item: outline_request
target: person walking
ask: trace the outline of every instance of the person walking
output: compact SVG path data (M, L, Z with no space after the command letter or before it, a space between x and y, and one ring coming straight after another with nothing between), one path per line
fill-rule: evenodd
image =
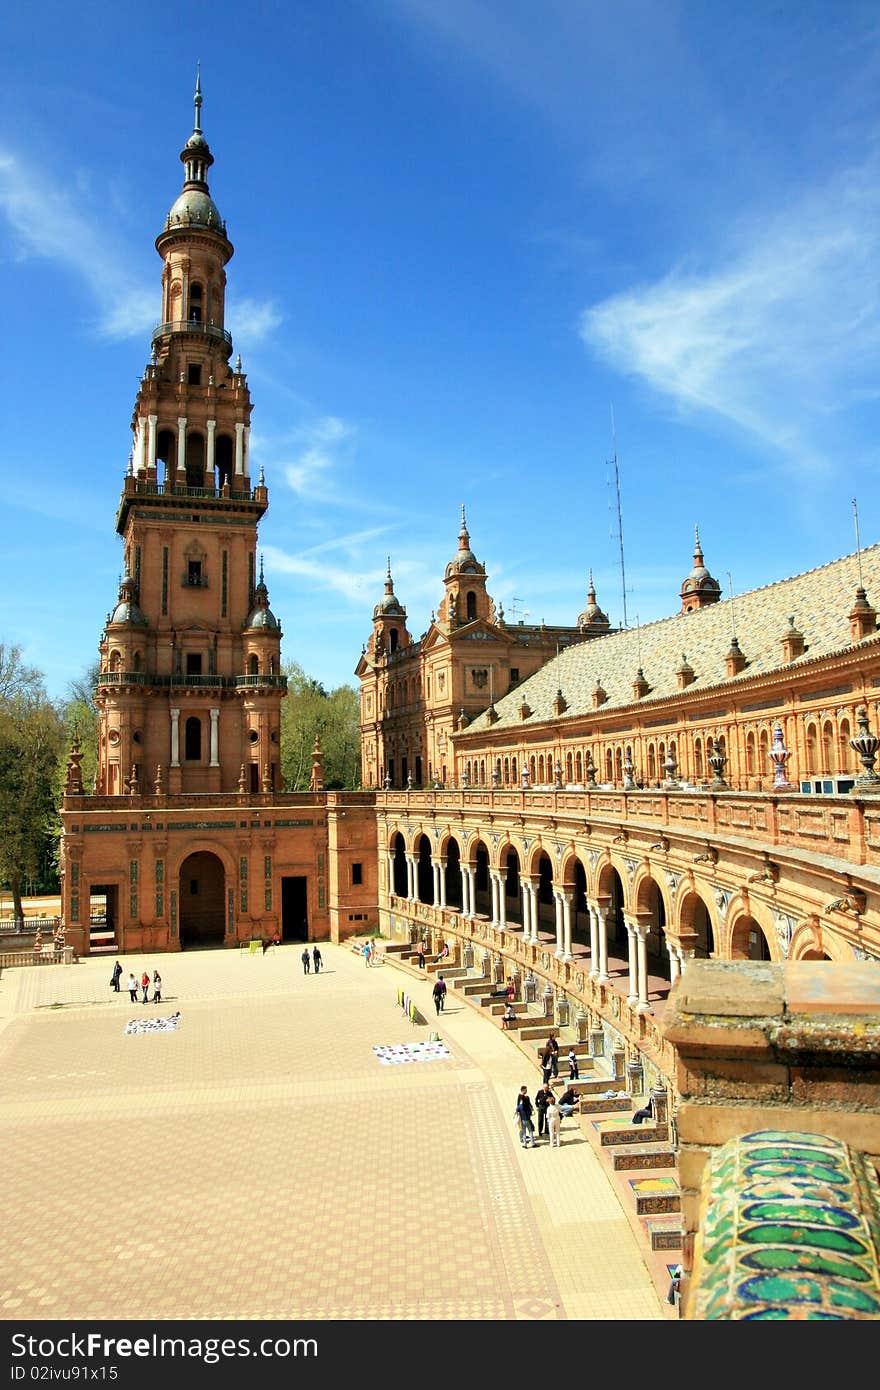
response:
M147 1004L150 984L150 977L148 971L144 970L141 978L142 1000L143 1004Z
M111 977L111 987L116 992L120 992L120 981L123 971L120 962L117 960L114 965Z
M547 1108L546 1118L549 1140L550 1148L561 1146L561 1114L554 1098L551 1094L550 1103Z
M556 1037L555 1032L551 1031L545 1045L545 1053L549 1052L551 1059L551 1069L553 1078L558 1077L558 1060L559 1046Z
M537 1135L539 1139L548 1131L547 1120L548 1108L553 1100L553 1094L546 1081L539 1089L534 1098L534 1102L538 1120L538 1128Z
M367 941L363 944L362 952L365 966L369 967L371 963L371 943Z
M127 987L129 991L132 1003L137 1001L137 994L138 984L137 979L134 973L130 973L128 978Z
M158 970L159 969L155 969L153 975L153 1003L161 1003L162 987L162 980Z
M520 1134L520 1141L523 1148L529 1148L534 1146L535 1142L534 1124L532 1119L533 1109L532 1101L529 1097L527 1086L522 1085L516 1103L515 1118L519 1122Z
M579 1072L577 1055L573 1044L568 1055L569 1077L569 1081L579 1080Z
M301 958L304 974L308 975L310 972L310 956L307 946L301 954Z
M443 1000L445 992L445 983L442 978L442 976L438 976L432 991L432 996L435 1006L436 1014L439 1016L443 1006Z
M440 1012L445 1011L445 1005L447 994L447 985L442 976L438 976L438 983L440 986Z
M312 950L314 971L315 974L319 973L321 967L323 963L321 953L316 943Z

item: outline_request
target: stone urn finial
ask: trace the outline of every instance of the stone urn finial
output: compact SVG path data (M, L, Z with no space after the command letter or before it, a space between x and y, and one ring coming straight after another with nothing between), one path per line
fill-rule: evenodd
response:
M854 789L874 791L880 789L880 778L874 770L880 739L870 731L866 707L861 707L857 712L858 735L849 740L850 745L858 755L864 770L855 780Z

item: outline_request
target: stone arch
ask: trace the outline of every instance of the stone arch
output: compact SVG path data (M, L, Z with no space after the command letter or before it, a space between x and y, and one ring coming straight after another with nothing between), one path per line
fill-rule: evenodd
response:
M416 874L416 896L421 903L434 904L434 879L430 839L426 833L420 833L415 838Z
M520 878L521 858L519 850L510 840L499 848L499 869L502 875L502 888L505 898L505 911L506 921L522 925L522 901L520 887Z
M793 933L789 948L788 959L801 961L816 960L851 960L854 954L844 948L843 944L831 928L826 931L824 923L813 913L799 924Z
M441 871L445 876L445 900L448 907L461 909L463 904L462 890L461 851L458 840L454 835L449 834L445 843L445 854L446 862Z
M624 880L617 866L609 856L604 862L597 866L595 891L597 899L604 904L606 911L606 925L609 956L614 955L627 961L628 969L628 936L624 919L626 904Z
M683 884L675 908L674 925L685 949L691 950L696 958L701 959L717 957L718 951L719 932L710 908L697 889L688 884Z
M406 856L406 845L403 833L399 829L391 835L390 850L392 856L390 892L398 897L406 898L408 894L408 878Z
M488 847L480 837L476 837L469 846L468 856L474 871L474 903L475 911L491 918L492 896L490 873L491 857Z
M187 432L186 438L185 471L185 480L187 488L203 488L205 484L205 437L198 431L192 430Z
M648 868L641 867L638 871L632 888L633 912L640 924L647 927L646 948L649 975L659 976L667 982L671 982L671 969L667 939L667 927L670 916L670 911L662 885Z
M777 934L758 920L745 904L729 907L724 954L724 958L734 960L771 961L780 956Z
M189 844L176 865L172 881L178 884L178 931L181 948L223 944L226 933L226 888L234 883L234 869L232 859L224 849L216 844L198 842Z

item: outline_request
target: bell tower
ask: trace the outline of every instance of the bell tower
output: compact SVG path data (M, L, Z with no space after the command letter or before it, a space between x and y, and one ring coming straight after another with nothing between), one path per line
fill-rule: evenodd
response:
M196 79L193 130L180 155L184 168L184 184L155 243L162 261L161 319L152 333L151 356L138 390L132 420L133 445L115 524L124 544L124 577L101 639L96 697L100 718L97 794L113 796L161 789L168 794L274 791L280 787L280 703L287 685L280 671L281 628L270 609L262 566L257 580L257 526L269 503L262 471L253 485L249 460L250 394L239 356L231 369L232 339L225 325L226 268L234 250L206 179L214 159L201 128L202 87Z

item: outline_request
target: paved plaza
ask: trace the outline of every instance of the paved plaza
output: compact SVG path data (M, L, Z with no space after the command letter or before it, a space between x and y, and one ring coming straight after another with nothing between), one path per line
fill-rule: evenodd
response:
M109 989L111 959L3 971L0 981L0 1113L3 1125L3 1250L0 1277L0 1318L7 1320L162 1319L482 1319L664 1319L666 1313L617 1197L574 1119L563 1122L561 1149L521 1150L512 1116L517 1089L539 1077L512 1039L455 997L436 1020L428 984L386 964L367 969L351 949L321 943L325 970L304 976L298 946L283 946L261 955L225 950L120 959L126 973L160 968L164 1002L145 1006ZM437 1029L451 1057L404 1065L380 1065L373 1047L425 1040ZM180 1010L178 1031L125 1034L129 1019L166 1017ZM400 986L412 995L425 1021L413 1025L397 1005Z

